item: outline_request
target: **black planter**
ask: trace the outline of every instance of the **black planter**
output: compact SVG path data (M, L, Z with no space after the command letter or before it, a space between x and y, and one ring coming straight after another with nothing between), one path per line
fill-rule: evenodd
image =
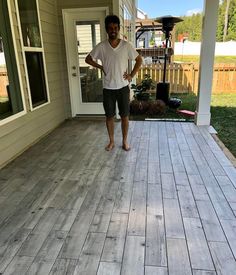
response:
M168 105L169 99L169 95L170 83L166 83L161 82L157 83L156 95L156 99L162 100L164 101L166 105Z

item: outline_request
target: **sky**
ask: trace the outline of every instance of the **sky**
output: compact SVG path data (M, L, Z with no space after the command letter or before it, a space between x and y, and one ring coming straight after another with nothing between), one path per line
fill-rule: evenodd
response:
M139 8L148 15L148 18L154 18L163 16L167 15L178 16L188 15L192 15L193 13L200 12L203 10L203 6L204 0L168 0L164 1L158 0L138 0L138 8Z

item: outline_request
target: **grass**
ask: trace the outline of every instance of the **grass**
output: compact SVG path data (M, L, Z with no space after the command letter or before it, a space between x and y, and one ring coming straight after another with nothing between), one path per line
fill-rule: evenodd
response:
M218 133L218 135L221 140L236 158L236 94L216 94L218 95L213 95L212 99L211 110L211 123Z
M185 62L194 63L198 63L200 58L200 56L192 55L183 55L185 56L179 55L174 55L174 61ZM232 63L236 63L236 56L215 56L215 63L228 63L226 64Z
M236 158L236 94L212 94L211 111L211 124L217 132L220 139ZM180 94L176 95L171 93L171 97L176 97L182 100L182 103L180 109L186 109L191 111L195 111L196 109L197 96L194 94ZM168 108L166 113L161 116L152 116L158 118L180 119L185 117L175 112L176 110ZM144 119L144 116L131 116L131 119L137 120Z

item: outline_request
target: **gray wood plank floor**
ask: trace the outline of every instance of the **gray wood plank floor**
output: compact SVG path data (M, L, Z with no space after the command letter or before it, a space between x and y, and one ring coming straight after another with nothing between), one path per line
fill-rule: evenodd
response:
M196 275L236 275L236 170L212 138L206 127L198 127L190 123L145 121L141 122L130 122L129 141L132 149L128 153L121 149L121 133L120 124L116 123L115 133L116 137L116 147L110 153L104 150L107 140L107 135L104 122L72 120L66 122L11 163L0 171L0 274L7 275L64 275Z

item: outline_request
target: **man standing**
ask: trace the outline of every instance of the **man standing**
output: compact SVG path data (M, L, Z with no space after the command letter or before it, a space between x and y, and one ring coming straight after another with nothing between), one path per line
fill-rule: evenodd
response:
M130 92L129 87L129 83L138 71L142 63L142 58L134 48L127 42L118 38L120 27L120 19L115 15L110 15L105 18L105 27L108 35L108 39L99 43L88 55L85 60L91 66L101 69L104 74L103 83L103 102L106 118L106 122L109 138L109 142L105 149L110 152L115 146L114 135L114 121L116 102L118 103L119 113L121 119L122 137L123 135L122 147L125 151L129 151L130 149L127 139L128 135L129 119L129 96ZM135 64L133 69L129 74L128 69L128 60L135 60ZM103 63L101 65L97 63L98 58Z

